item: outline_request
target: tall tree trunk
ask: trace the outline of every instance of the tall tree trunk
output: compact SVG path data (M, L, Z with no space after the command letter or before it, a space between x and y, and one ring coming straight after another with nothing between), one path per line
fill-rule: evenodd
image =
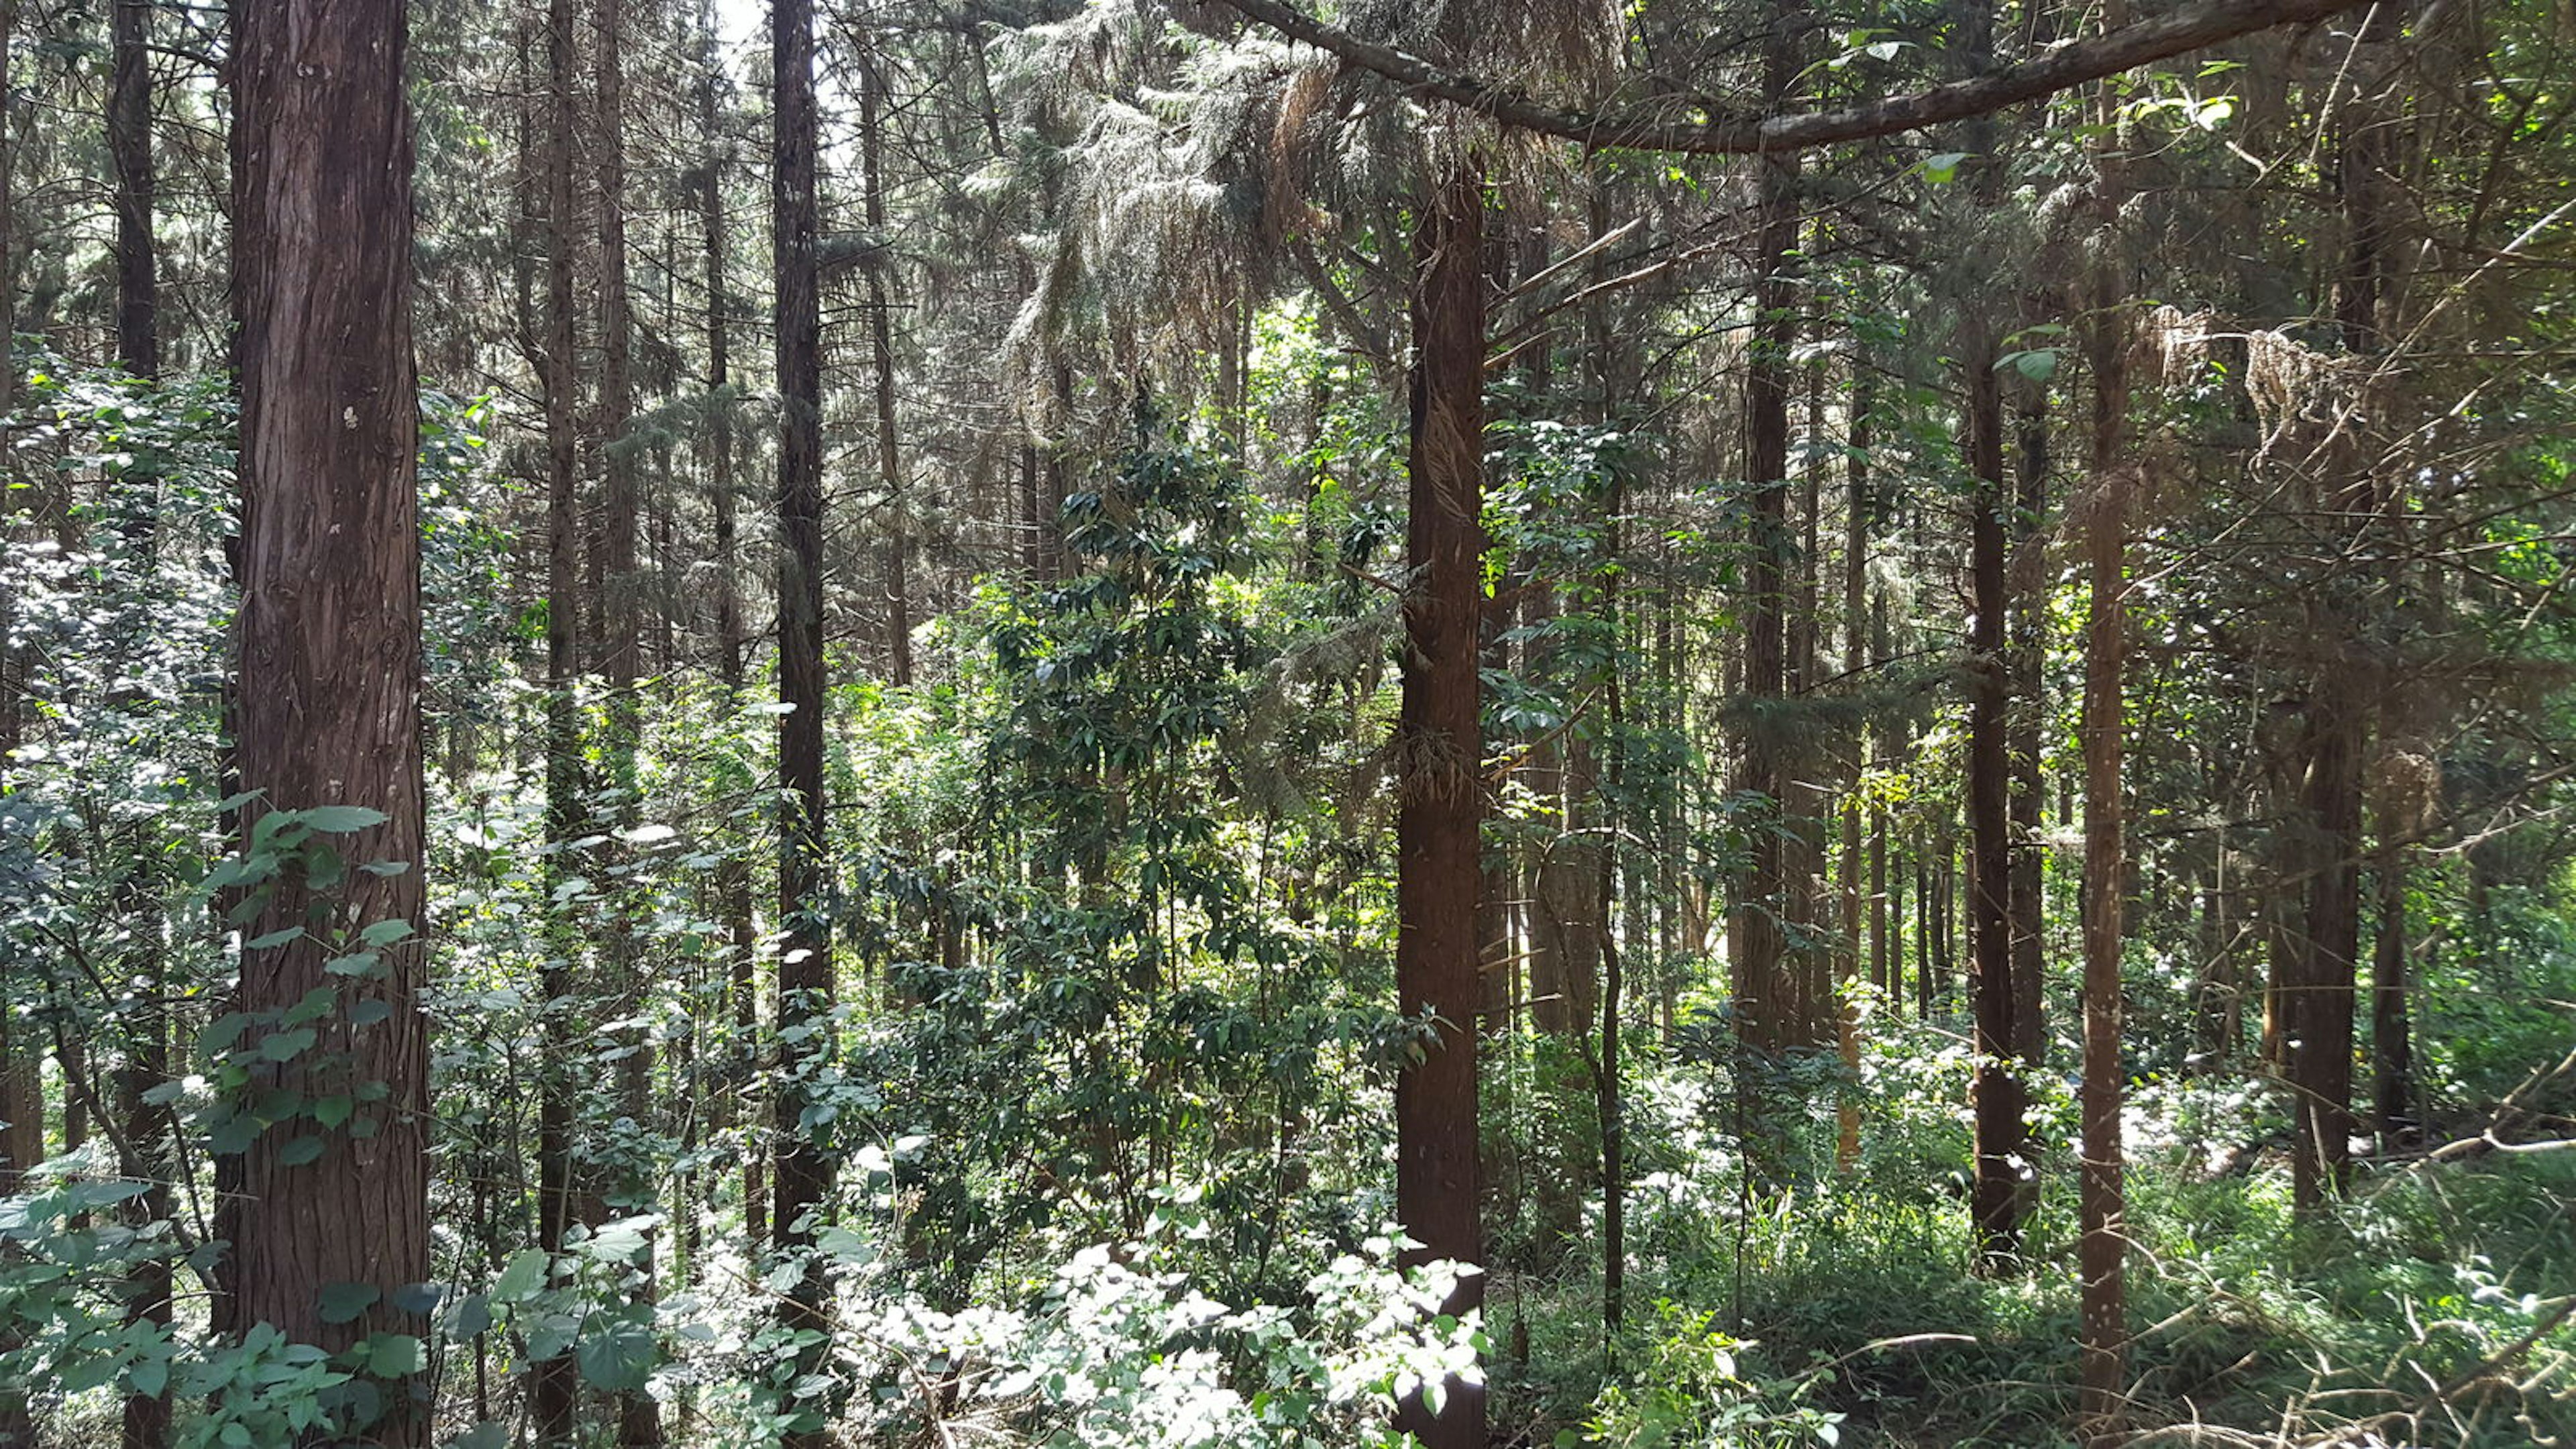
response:
M2330 578L2317 601L2316 643L2324 656L2311 691L2303 804L2315 836L2299 981L2284 1004L2289 1020L2287 1051L2297 1139L2293 1199L2304 1210L2342 1192L2348 1174L2356 975L2359 959L2365 747L2371 725L2366 683L2356 653L2372 604L2354 596L2375 565ZM2370 356L2381 352L2380 307L2391 266L2384 177L2393 142L2375 101L2356 95L2336 112L2335 184L2345 223L2344 248L2332 298L2342 348L2351 355ZM2336 448L2343 480L2326 501L2330 518L2341 523L2346 557L2363 554L2381 505L2378 482L2355 439ZM2354 36L2345 71L2365 90L2379 82L2365 60L2397 33L2397 12L2374 7Z
M539 355L547 458L547 643L545 881L548 890L547 947L539 973L545 1057L538 1065L538 1247L561 1255L574 1216L572 1059L577 1041L575 970L584 945L570 906L555 902L577 875L570 844L587 834L582 731L578 699L581 577L574 260L574 17L572 0L550 0L547 15L549 142L544 166L546 201L545 334ZM542 1443L562 1442L572 1434L578 1384L569 1354L532 1364L530 1398L535 1437Z
M1857 1166L1860 1147L1860 1106L1848 1088L1857 1087L1861 1040L1857 984L1865 949L1863 805L1858 788L1868 765L1872 732L1856 720L1846 747L1850 783L1842 810L1841 872L1842 890L1840 1000L1836 1018L1838 1048L1849 1081L1837 1115L1837 1167L1847 1172ZM1848 434L1843 584L1844 672L1856 682L1868 667L1871 640L1867 604L1869 526L1868 412L1872 404L1869 363L1863 358L1856 361ZM1883 959L1874 963L1872 984L1883 988Z
M1970 506L1971 653L1966 794L1972 856L1969 911L1974 1041L1977 1060L1971 1085L1975 1165L1970 1209L1984 1269L1999 1272L2018 1259L2023 1220L2033 1199L2023 1177L2032 1170L2026 1118L2030 1097L2020 1069L2023 1044L2029 1039L2013 965L2011 891L2013 860L2010 802L2008 620L2012 614L2007 519L2015 500L2005 471L2003 401L1995 364L1997 345L1992 318L1972 304L1962 313L1958 360L1968 404L1963 430L1975 487ZM1965 149L1976 159L1975 191L1980 211L1998 204L2002 179L1995 156L1996 126L1983 118L1968 125ZM1956 9L1962 58L1974 74L1993 67L1992 13L1980 0L1966 0Z
M722 180L733 156L719 129L718 92L722 71L711 11L699 119L707 148L701 197L707 302L710 480L718 572L716 601L719 676L729 707L739 709L746 682L746 638L740 585L733 385L730 373L730 293L725 269L731 241ZM754 1093L758 1077L756 973L757 948L751 862L732 852L718 868L715 882L727 945L735 1079L725 1096L746 1120L757 1121ZM756 1244L768 1239L764 1152L757 1141L746 1144L742 1172L746 1238Z
M2045 972L2044 815L2046 800L2041 757L2047 722L2047 702L2042 691L2046 670L2046 591L2023 582L2036 572L2029 560L2008 566L2008 585L2013 593L2008 652L2012 698L2007 729L2012 778L2010 813L2013 849L2009 900L2017 1030L2015 1055L2036 1067L2043 1059L2046 1042L2042 1018ZM2015 557L2037 546L2047 502L2049 443L2046 385L2031 383L2018 387L2015 523L2010 535Z
M810 1076L829 1057L829 1009L834 990L826 864L825 736L820 315L816 260L818 217L818 127L811 0L773 0L773 219L776 375L782 413L778 484L779 598L779 761L784 794L779 913L786 938L777 967L779 1075L772 1092L777 1149L772 1223L774 1250L781 1255L809 1252L830 1181L831 1165L803 1122ZM786 1320L791 1329L823 1330L827 1289L820 1267L810 1263L787 1294ZM787 1437L788 1449L823 1449L830 1435L811 1409ZM824 1370L827 1341L798 1352L800 1376Z
M2124 723L2126 479L2121 454L2128 395L2118 273L2107 261L2096 278L2088 340L2095 395L2089 464L2094 495L2084 526L2089 574L2084 712L2081 735L2085 779L2083 923L2083 1056L2079 1109L2081 1124L2079 1280L2081 1427L2086 1443L2106 1447L2120 1440L2119 1414L2125 1399L2125 1190L2121 1132L2125 1076L2122 1063L2123 915L2126 875L2123 775ZM2116 164L2105 158L2100 209L2117 236Z
M418 402L411 338L412 142L404 90L405 9L392 1L272 0L235 9L232 58L236 351L241 403L240 773L256 800L244 824L259 839L263 814L339 805L382 812L380 823L329 837L338 858L287 852L247 935L297 938L243 954L238 1009L255 1022L279 1020L317 989L339 997L306 1050L256 1068L252 1083L318 1102L336 1095L360 1099L309 1161L309 1138L282 1127L259 1133L244 1156L245 1212L235 1250L241 1323L277 1325L289 1340L342 1350L374 1333L426 1335L411 1289L429 1279L427 1035L420 999L426 956L417 936L380 946L376 975L352 980L323 970L362 928L399 922L424 927L420 552L414 468ZM388 1375L373 1442L401 1449L427 1442L429 1417L413 1412L415 1363ZM321 1312L324 1289L353 1282L376 1290L373 1305L343 1323ZM336 860L400 863L387 873L338 870Z
M2027 381L2018 387L2016 487L2006 578L2011 597L2006 656L2010 692L2005 731L2010 766L2009 831L2011 842L2008 899L2014 1037L2010 1052L2036 1078L2048 1044L2043 1027L2045 924L2043 817L2045 797L2040 759L2047 709L2044 693L2047 591L2024 582L2036 569L2019 555L2036 546L2047 497L2048 447L2047 388ZM2035 1161L2021 1183L2024 1200L2016 1215L2025 1219L2038 1208L2039 1184Z
M1408 559L1416 582L1404 608L1407 635L1396 756L1399 775L1397 984L1401 1011L1435 1022L1440 1039L1397 1078L1397 1219L1421 1246L1415 1258L1483 1262L1475 1015L1479 1002L1475 924L1480 872L1481 740L1478 629L1482 600L1482 392L1484 367L1483 184L1478 163L1460 156L1446 161L1423 196L1415 235ZM1481 1385L1452 1377L1436 1416L1416 1394L1400 1409L1397 1422L1431 1449L1481 1449L1486 1409ZM1462 1313L1482 1305L1483 1277L1463 1277L1444 1311Z
M151 130L152 98L147 29L151 9L145 0L115 0L111 21L112 76L107 118L108 141L115 177L118 357L129 377L156 379L160 370L153 218L155 185ZM155 999L130 1013L128 1059L116 1076L122 1141L130 1145L123 1171L149 1186L130 1206L129 1217L138 1227L169 1215L168 1165L159 1149L167 1134L167 1112L152 1105L146 1096L166 1073L166 1015ZM164 1329L171 1323L172 1285L168 1259L152 1255L138 1262L127 1275L127 1312L134 1321ZM124 1449L158 1449L168 1438L171 1404L166 1394L137 1393L124 1397L121 1438ZM141 947L135 977L150 998L161 996L162 954L152 921L137 918ZM134 862L136 907L151 910L156 887L147 856ZM149 499L136 501L137 537L147 537L153 506Z
M147 32L152 0L111 0L112 77L107 119L108 141L115 178L118 359L130 376L157 379L160 369L154 229L155 178L151 129L153 103Z
M625 0L598 0L594 62L594 110L590 119L598 204L600 367L597 423L604 458L601 657L608 693L604 754L611 793L605 824L616 839L636 815L641 718L637 687L643 644L643 581L639 570L640 446L631 433L634 408L633 362L634 316L627 270L624 38ZM635 942L632 893L622 878L621 843L603 846L611 876L603 935L604 971L619 1019L635 1023L645 1014L648 987ZM652 1122L650 1091L654 1057L649 1032L630 1025L637 1038L615 1064L619 1112L641 1128ZM658 1202L657 1168L649 1161L623 1160L605 1164L607 1199L622 1211L647 1211ZM617 1394L618 1442L627 1449L663 1443L658 1405L649 1393L636 1390ZM648 1304L655 1294L655 1249L649 1237L638 1262L637 1299Z
M1799 1043L1797 990L1785 961L1786 820L1779 817L1785 795L1783 707L1787 684L1786 578L1792 544L1787 510L1789 409L1797 293L1790 259L1797 242L1799 158L1793 151L1760 156L1754 331L1745 371L1745 481L1751 495L1744 690L1749 708L1738 791L1768 801L1774 814L1753 824L1748 874L1730 925L1738 1029L1747 1045L1766 1057ZM1776 101L1788 95L1797 71L1799 10L1784 0L1773 17L1763 59L1766 94Z
M886 210L882 135L885 81L884 62L870 34L858 64L865 219L878 248L865 267L873 374L879 474L886 494L887 537L885 547L890 682L908 687L913 681L912 631L913 619L909 573L909 523L897 423L897 393L890 304L886 278L895 260Z
M2384 844L2377 869L2378 900L2373 950L2372 1019L2373 1114L2375 1130L2390 1144L2413 1126L2413 1062L2408 999L2409 982L2407 920L2408 873L2405 844L2393 841Z

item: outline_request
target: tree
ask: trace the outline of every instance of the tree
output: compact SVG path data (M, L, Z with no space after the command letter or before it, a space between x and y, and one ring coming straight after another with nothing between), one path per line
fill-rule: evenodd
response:
M2123 782L2128 467L2124 434L2129 398L2119 267L2119 164L2106 145L2099 149L2096 207L2109 234L2092 283L2086 344L2094 392L2088 465L2091 496L2083 525L2088 571L2082 752L2085 784L2082 1017L2079 1285L2081 1425L2088 1444L2119 1443L2126 1382L2125 1262L2127 1250L2122 1125L2126 1072L2123 1060L2124 914L2127 868ZM2106 88L2102 109L2117 108Z
M776 981L780 1079L773 1089L778 1147L771 1219L775 1251L785 1258L810 1252L832 1169L803 1118L812 1075L827 1057L829 1012L834 990L826 863L822 486L822 404L819 300L816 269L818 128L814 81L813 16L809 0L772 0L774 158L773 197L776 374L782 415L777 485L779 637L779 753L783 798L779 912L785 931ZM821 1265L806 1261L788 1294L787 1323L800 1331L825 1324ZM820 1449L829 1436L811 1414L789 1440L792 1449ZM798 1354L798 1374L814 1374L825 1360L828 1336Z
M376 1443L425 1444L431 1426L410 1397L426 1325L416 1287L429 1279L427 1033L421 1010L424 834L420 696L420 537L414 488L418 400L411 349L412 133L405 97L406 28L401 4L281 0L237 11L232 62L237 367L241 392L241 556L239 752L248 863L275 862L247 924L236 1009L259 1036L254 1082L312 1103L320 1127L324 1100L352 1099L338 1126L305 1136L282 1123L253 1137L244 1156L245 1211L227 1273L239 1320L337 1351L373 1342L364 1366L388 1383ZM356 942L371 945L379 959L360 977L324 971ZM301 1026L289 1021L317 991L330 1007ZM326 1308L325 1295L367 1300L354 1316Z
M108 141L115 177L116 252L118 280L117 332L119 361L137 378L156 378L160 370L156 252L154 237L155 174L152 139L153 93L147 31L152 0L112 0L112 76L108 114Z
M1425 1257L1481 1266L1483 1258L1476 1021L1482 1001L1477 924L1482 812L1479 631L1483 602L1484 183L1472 150L1438 158L1414 226L1414 338L1406 558L1416 581L1404 604L1406 645L1395 759L1398 774L1397 989L1402 1012L1427 1020L1436 1035L1397 1082L1397 1217ZM1436 1412L1421 1395L1408 1400L1399 1422L1432 1449L1466 1449L1484 1442L1483 1386L1452 1377ZM1482 1277L1462 1277L1443 1311L1463 1315L1483 1301Z

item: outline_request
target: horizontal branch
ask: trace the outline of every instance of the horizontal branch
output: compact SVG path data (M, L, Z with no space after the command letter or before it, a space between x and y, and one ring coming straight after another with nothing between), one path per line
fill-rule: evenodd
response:
M1977 116L2075 87L2152 62L2274 27L2315 21L2362 6L2370 0L2199 0L2106 34L2058 47L2040 58L1972 78L1858 107L1785 115L1677 121L1636 111L1588 112L1556 108L1512 89L1440 68L1421 57L1364 39L1312 18L1287 0L1219 0L1246 18L1414 91L1478 111L1507 127L1558 136L1596 148L1704 154L1750 154L1802 149L1893 134Z

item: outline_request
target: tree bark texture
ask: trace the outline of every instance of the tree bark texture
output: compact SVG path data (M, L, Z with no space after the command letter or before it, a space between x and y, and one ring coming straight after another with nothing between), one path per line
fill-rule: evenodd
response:
M1482 610L1484 294L1482 261L1483 185L1478 164L1462 156L1446 161L1433 180L1416 225L1408 556L1415 582L1404 606L1406 636L1396 757L1399 777L1397 977L1401 1011L1433 1020L1439 1037L1397 1081L1397 1214L1421 1258L1482 1262L1476 1017L1480 999L1476 927L1481 825L1479 623ZM1398 1422L1432 1449L1474 1449L1485 1441L1483 1388L1453 1378L1437 1416L1418 1396L1402 1406ZM1464 1277L1446 1310L1462 1314L1483 1302L1483 1278Z
M831 1175L830 1165L802 1121L807 1096L799 1078L821 1064L829 1047L826 1029L790 1039L790 1026L827 1019L834 988L826 862L821 380L821 334L817 269L818 153L811 0L773 0L773 43L775 359L781 414L777 510L782 545L778 565L779 660L779 759L784 796L779 909L785 936L777 970L780 1079L772 1092L777 1143L771 1221L774 1246L781 1254L809 1250ZM785 1317L792 1328L822 1328L826 1288L820 1268L811 1264L789 1293ZM829 1435L818 1423L789 1434L788 1449L822 1449ZM824 1344L800 1354L800 1373L820 1371Z
M156 257L153 224L156 186L152 144L152 94L147 29L151 11L150 0L111 0L111 78L107 129L115 186L118 359L130 376L156 379L161 367L157 314Z
M403 1289L429 1279L427 1044L419 937L382 946L375 978L335 978L322 967L347 947L325 938L380 922L424 925L419 540L414 471L418 408L411 337L412 137L404 90L405 8L392 0L273 0L236 9L232 59L234 279L240 397L239 765L243 788L259 795L243 822L254 843L269 813L346 805L382 811L382 824L326 837L352 867L379 861L400 869L336 871L316 854L285 858L247 932L253 940L300 929L296 940L243 953L237 1006L262 1033L319 988L338 995L307 1050L254 1071L254 1085L296 1092L309 1102L348 1093L357 1104L308 1161L304 1134L283 1123L259 1134L245 1155L240 1236L232 1248L239 1323L273 1323L291 1339L340 1350L374 1333L426 1334ZM400 1448L428 1438L407 1376L396 1376L373 1441ZM337 1283L372 1286L378 1301L349 1322L325 1321L320 1294Z

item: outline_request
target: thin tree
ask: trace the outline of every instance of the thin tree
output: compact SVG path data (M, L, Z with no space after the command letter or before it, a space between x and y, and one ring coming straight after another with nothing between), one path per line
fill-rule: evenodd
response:
M703 230L709 405L709 477L716 555L718 673L729 706L739 707L745 685L746 640L739 578L738 509L730 348L730 298L726 264L731 241L723 178L733 153L720 128L718 99L722 78L715 13L711 5L704 16L705 48L699 106L703 153L700 198ZM743 1066L740 1094L750 1091L757 1059L756 941L750 861L731 853L717 869L716 885L728 949L734 1060ZM767 1209L763 1150L756 1144L747 1145L742 1169L746 1235L753 1243L767 1240Z
M875 42L872 17L862 22L863 48L858 61L864 216L876 247L865 268L879 470L886 497L887 534L885 560L888 607L889 679L898 687L913 683L912 631L913 619L909 573L909 540L905 483L897 422L897 381L894 357L891 305L886 281L895 256L887 220L883 128L887 60Z
M817 277L818 151L811 0L773 0L772 19L774 157L773 204L776 378L782 412L777 505L782 547L778 563L779 762L784 796L779 908L785 939L776 974L780 1077L773 1094L777 1153L771 1226L776 1253L804 1257L804 1268L787 1295L787 1322L797 1330L824 1327L825 1278L809 1257L831 1167L803 1123L806 1077L823 1059L834 986L825 870L824 673L820 314ZM789 1449L821 1449L829 1435L810 1412L788 1439ZM799 1353L799 1376L821 1371L829 1336L818 1332L818 1342Z
M2020 1069L2028 1033L2021 1021L2023 1001L2015 980L2010 902L2013 858L2010 812L2008 620L2013 612L2006 520L2015 503L2005 473L2002 402L1995 329L1986 312L1972 301L1961 310L1957 363L1966 397L1962 431L1970 477L1970 660L1966 799L1972 859L1969 912L1975 1063L1971 1085L1974 1149L1970 1211L1984 1268L1997 1271L2018 1257L2023 1219L2033 1200L2022 1179L2030 1169L2027 1118L2029 1094ZM1971 120L1962 142L1973 159L1976 211L1989 214L2000 202L2003 179L1991 120ZM1993 64L1993 15L1982 0L1960 0L1952 17L1963 62L1975 73Z
M1476 1013L1481 999L1477 929L1482 798L1479 651L1483 554L1484 194L1480 162L1458 141L1460 151L1438 158L1415 221L1408 561L1415 582L1404 603L1406 637L1396 755L1398 774L1397 986L1402 1012L1430 1020L1439 1037L1397 1080L1397 1216L1420 1246L1414 1257L1482 1265ZM1406 1400L1398 1422L1431 1449L1476 1449L1484 1443L1485 1402L1482 1385L1451 1377L1436 1414L1421 1394ZM1462 1315L1482 1305L1482 1276L1463 1276L1444 1311Z
M1785 149L1757 158L1758 212L1753 331L1745 369L1743 474L1750 492L1744 684L1750 710L1738 789L1778 811L1787 796L1781 711L1788 686L1787 576L1794 550L1787 507L1790 410L1797 278L1790 272L1797 241L1800 157ZM1788 883L1787 820L1757 820L1749 842L1749 867L1728 936L1733 949L1738 1028L1746 1045L1763 1057L1809 1043L1806 1013L1789 963L1784 922ZM1779 0L1766 31L1762 61L1766 99L1775 107L1785 102L1798 71L1797 29L1804 13L1795 0Z
M148 43L149 0L116 0L111 15L111 81L106 132L115 180L118 361L130 377L156 380L161 368L154 227L155 179L152 139L153 96ZM147 1185L131 1205L130 1218L138 1227L170 1216L168 1173L159 1148L170 1128L169 1113L151 1102L150 1093L167 1074L167 1014L159 1005L163 969L158 934L147 921L134 933L139 944L134 975L144 999L126 1005L127 1057L116 1078L122 1171ZM139 1260L128 1274L127 1311L138 1322L166 1328L171 1321L172 1285L169 1260L154 1253ZM128 1393L123 1404L122 1442L126 1449L155 1449L167 1440L171 1406L166 1394ZM129 892L138 905L148 902L154 884L148 855L130 864ZM149 539L152 502L138 499L135 538ZM148 478L141 467L127 469L129 477Z
M114 177L115 253L118 286L117 335L119 361L131 377L156 378L160 371L154 207L156 186L152 142L153 95L147 30L152 0L111 0L111 80L106 129Z
M2088 1445L2116 1444L2125 1392L2125 1206L2122 1123L2124 1089L2122 991L2123 912L2126 883L2123 780L2127 488L2123 437L2127 408L2126 338L2119 321L2119 276L2113 261L2098 264L2086 339L2094 392L2089 464L2093 494L2084 526L2089 576L2081 747L2085 780L2083 946L2079 1290L2081 1428ZM2097 206L2112 228L2104 247L2116 250L2119 171L2105 151Z
M545 333L538 354L546 449L547 610L545 878L550 903L539 983L546 1060L538 1064L538 1244L548 1254L562 1253L574 1215L572 1082L566 1069L574 1048L574 977L583 942L570 908L560 901L575 875L570 844L587 833L582 732L578 698L581 572L574 277L574 18L572 0L549 0L547 15L548 148L543 162L545 201ZM531 1365L531 1408L536 1437L553 1443L572 1433L577 1394L576 1366L567 1354Z
M274 1324L290 1340L340 1350L376 1334L425 1335L417 1290L429 1278L427 1040L420 938L381 939L424 922L420 542L414 478L418 406L411 335L412 137L405 96L406 8L395 0L272 0L235 9L232 53L234 281L240 420L239 760L250 840L278 813L335 807L380 813L377 823L332 838L354 870L317 851L287 857L258 906L242 960L237 1009L254 1022L277 1022L317 990L338 998L304 1051L282 1053L270 1035L253 1085L313 1101L345 1093L357 1100L315 1156L311 1137L276 1128L257 1135L244 1157L242 1213L229 1276L241 1324ZM370 1355L388 1382L371 1442L406 1449L429 1438L409 1380L424 1366L416 1349ZM374 976L347 980L323 969L361 929L380 941ZM359 1313L325 1312L325 1295L366 1301Z

